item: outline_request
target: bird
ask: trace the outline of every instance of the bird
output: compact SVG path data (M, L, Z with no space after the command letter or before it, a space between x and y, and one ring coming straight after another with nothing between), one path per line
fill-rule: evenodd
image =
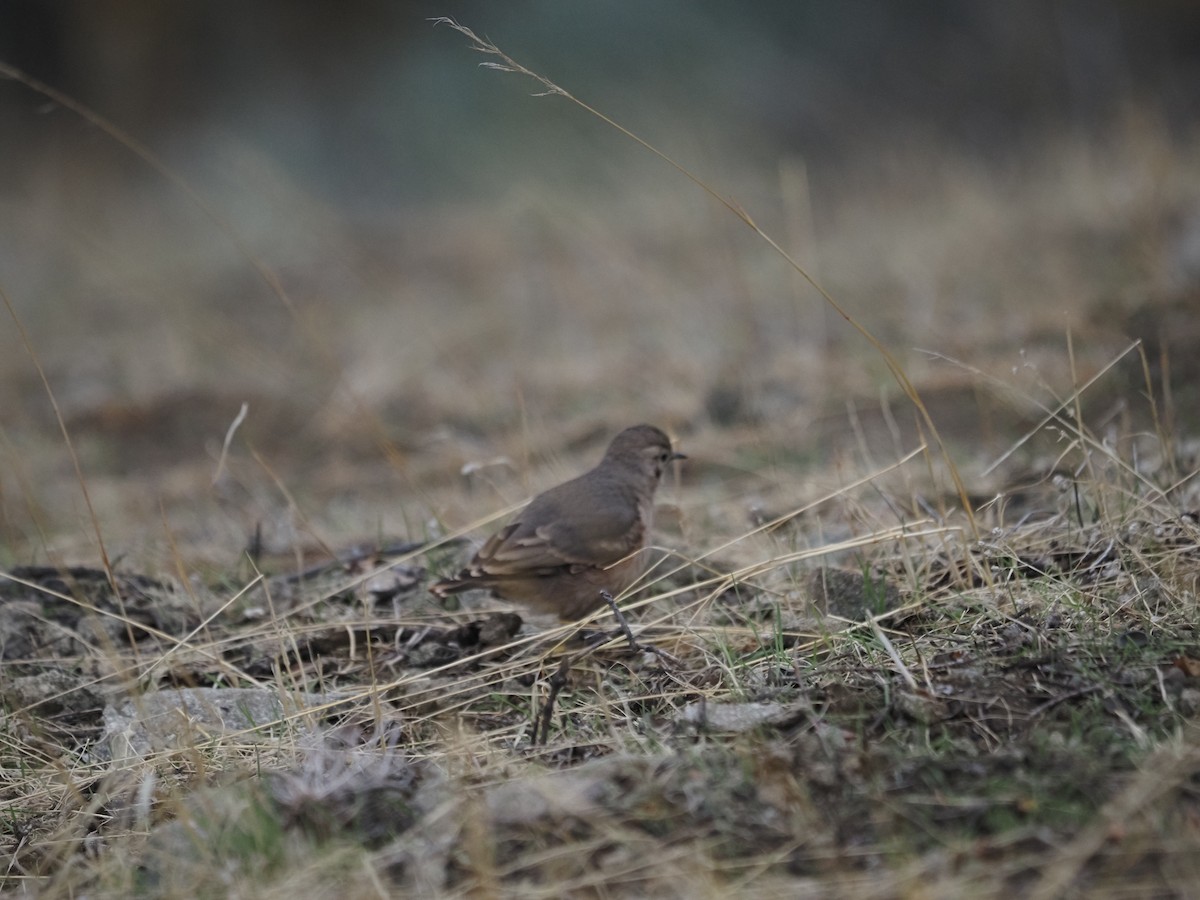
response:
M602 590L616 596L634 584L645 571L648 561L646 552L653 524L655 492L669 463L688 458L672 448L669 436L656 426L641 424L622 430L610 443L601 461L592 470L537 495L506 525L487 540L468 565L453 577L435 582L429 589L439 598L476 588L490 589L497 596L540 613L553 613L565 621L578 620L603 604Z

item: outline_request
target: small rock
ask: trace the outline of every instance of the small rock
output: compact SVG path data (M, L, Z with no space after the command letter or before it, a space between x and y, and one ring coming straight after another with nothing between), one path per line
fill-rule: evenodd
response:
M681 721L715 732L742 733L761 727L785 727L794 723L809 713L812 708L807 701L801 700L786 704L775 702L721 703L701 701L693 702L684 708L680 717Z

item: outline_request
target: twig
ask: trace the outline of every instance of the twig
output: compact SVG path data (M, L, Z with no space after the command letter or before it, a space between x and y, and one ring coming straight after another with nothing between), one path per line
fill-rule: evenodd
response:
M615 599L608 590L600 590L600 596L609 607L617 621L619 627L633 651L643 651L643 647L636 639L626 617L617 605Z

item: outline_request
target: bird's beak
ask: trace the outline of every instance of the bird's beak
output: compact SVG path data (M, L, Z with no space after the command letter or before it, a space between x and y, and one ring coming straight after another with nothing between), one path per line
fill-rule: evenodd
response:
M668 461L683 460L689 458L684 454L677 451L673 451Z

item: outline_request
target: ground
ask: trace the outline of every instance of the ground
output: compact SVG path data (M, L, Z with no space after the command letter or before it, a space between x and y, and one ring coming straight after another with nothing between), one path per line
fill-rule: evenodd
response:
M180 226L227 245L215 261L183 253L138 206L111 212L124 227L66 244L62 291L91 291L86 308L11 307L30 337L5 357L2 513L0 798L6 887L44 896L366 896L406 890L424 896L1188 896L1200 879L1200 697L1197 358L1199 145L1131 114L1105 147L1049 136L1022 159L1019 176L897 148L868 192L847 182L810 196L799 168L767 187L745 173L722 185L768 234L788 234L797 259L882 347L899 371L737 216L670 170L590 205L521 188L499 204L429 207L390 222L346 223L258 171L294 228L276 243L200 214ZM607 611L582 624L544 621L479 593L442 603L424 589L530 494L592 465L613 433L641 420L664 426L688 455L659 492L656 569L624 606L632 641ZM149 205L184 220L195 209L169 185Z

